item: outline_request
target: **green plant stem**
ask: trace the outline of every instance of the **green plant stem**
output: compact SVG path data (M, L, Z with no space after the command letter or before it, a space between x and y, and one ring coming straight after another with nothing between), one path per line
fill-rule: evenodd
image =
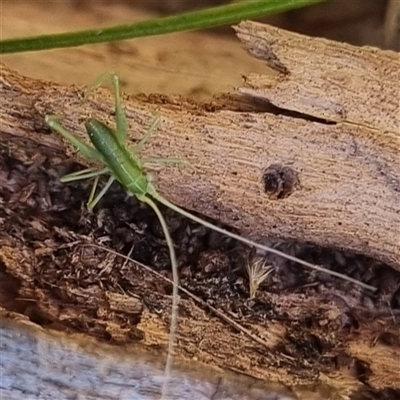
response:
M243 19L259 17L278 13L315 4L327 0L259 0L255 1L245 1L238 3L191 12L124 25L58 34L54 34L12 39L0 41L0 54L34 51L79 46L89 44L137 38L147 36L158 35L175 32L208 28L234 23Z

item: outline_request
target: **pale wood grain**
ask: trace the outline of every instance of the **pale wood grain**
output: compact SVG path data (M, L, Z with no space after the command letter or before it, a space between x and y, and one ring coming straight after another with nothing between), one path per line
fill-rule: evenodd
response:
M147 99L139 96L124 100L130 125L131 139L138 138L150 123L155 110L162 116L162 123L144 151L144 155L177 156L189 160L196 168L196 174L184 169L164 168L153 174L159 191L171 201L236 228L245 235L259 240L269 236L314 243L322 246L345 249L376 258L400 270L400 167L399 106L397 97L399 61L396 53L355 47L319 39L313 39L252 23L243 23L238 28L239 36L259 58L275 60L268 64L282 71L273 78L267 74L248 77L246 87L238 89L248 97L239 108L232 107L228 101L214 104L214 112L210 106L154 96ZM75 89L34 82L3 69L2 131L61 148L59 137L43 135L42 119L45 113L64 113L72 130L83 132L79 124L89 113L104 119L110 111L111 103L104 91L92 101L82 106L80 93ZM289 166L299 173L300 185L292 195L281 200L270 199L264 192L262 177L264 168L275 163ZM269 101L287 114L275 115L254 102L254 98ZM8 109L16 107L25 116L24 123Z

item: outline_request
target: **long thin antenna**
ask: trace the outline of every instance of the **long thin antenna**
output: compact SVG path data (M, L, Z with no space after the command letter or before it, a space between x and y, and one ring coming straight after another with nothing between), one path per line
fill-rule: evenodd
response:
M341 279L346 280L366 289L373 291L378 290L376 288L340 273L321 267L300 259L268 246L262 245L239 235L226 230L195 216L188 212L187 212L156 193L150 193L154 198L162 204L188 218L208 228L230 237L248 245L282 257L312 269L335 276Z

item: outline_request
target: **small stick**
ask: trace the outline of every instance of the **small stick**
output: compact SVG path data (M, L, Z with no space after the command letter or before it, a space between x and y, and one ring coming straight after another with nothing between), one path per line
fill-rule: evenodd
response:
M209 309L216 315L233 327L239 331L245 334L251 339L268 349L270 348L267 342L262 339L238 323L218 309L214 307L195 295L185 288L179 284L178 286L179 290L187 295L200 305ZM150 267L131 258L129 255L127 256L116 251L110 249L106 247L95 244L84 244L83 247L92 247L104 251L122 258L127 261L131 262L147 271L156 276L173 285L173 281L154 270Z

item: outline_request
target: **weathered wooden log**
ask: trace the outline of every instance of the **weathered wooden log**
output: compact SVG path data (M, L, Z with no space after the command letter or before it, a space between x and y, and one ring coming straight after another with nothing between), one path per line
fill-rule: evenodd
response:
M323 246L349 250L379 259L400 270L400 242L399 238L400 214L400 151L398 84L399 57L397 53L366 48L362 49L321 39L313 39L264 27L258 24L242 23L236 30L250 51L281 73L246 77L247 86L238 90L246 96L239 105L225 99L213 105L189 104L155 95L146 100L136 97L125 102L131 129L131 139L137 139L151 121L151 112L158 110L164 121L145 150L145 155L179 156L190 161L196 168L196 175L184 169L162 168L157 174L156 183L162 194L177 204L237 228L245 235L259 238L270 236L314 243ZM44 135L41 120L45 112L64 113L71 129L84 135L79 124L88 115L100 109L110 111L110 102L105 106L105 93L95 101L82 105L80 91L75 88L66 88L35 83L3 70L3 112L19 104L18 111L26 117L23 125L13 113L2 114L2 132L25 138L61 150L61 140L57 137ZM290 196L268 196L263 179L265 169L276 163L298 172L300 184ZM22 84L27 91L17 91ZM267 103L277 107L268 109Z
M130 126L130 142L136 141L152 120L154 110L162 116L162 123L144 151L144 156L180 157L189 160L196 168L196 172L183 168L162 168L152 171L156 186L165 197L181 206L236 228L245 236L261 239L270 236L355 252L376 259L357 267L342 262L344 273L360 269L362 277L378 285L378 297L324 279L320 286L315 282L275 292L273 287L261 290L256 301L249 302L241 289L235 292L235 282L240 278L234 271L216 268L220 277L191 285L209 301L228 312L263 340L264 345L245 336L213 317L190 299L182 300L177 356L194 358L212 365L234 370L265 380L278 380L292 386L318 383L319 396L328 389L332 396L356 398L361 391L380 394L379 390L394 391L400 387L397 365L400 355L398 326L400 269L400 149L398 84L399 58L397 53L354 47L321 39L313 39L259 24L244 22L235 29L249 51L275 70L276 75L250 76L236 94L222 96L207 104L159 95L125 97L124 102ZM6 308L26 314L38 323L81 332L122 343L140 340L146 347L166 344L169 309L168 285L141 270L121 264L116 257L76 244L90 244L105 235L112 236L115 215L101 214L95 219L74 208L85 193L85 185L61 185L57 179L67 163L62 140L44 126L43 117L49 113L64 113L66 126L86 139L81 124L90 114L112 123L112 98L102 89L90 101L82 102L82 90L29 79L3 67L1 71L0 138L0 196L2 200L0 240L0 266L15 288L3 286ZM111 193L123 209L121 193ZM69 152L72 158L86 164L84 160Z
M161 383L164 378L164 358L135 346L118 347L99 343L90 338L80 335L67 336L59 332L44 330L18 316L16 322L10 319L16 315L0 310L0 371L1 375L0 396L4 399L12 400L49 398L50 399L69 399L77 396L87 399L133 399L152 400L159 397ZM266 385L254 379L239 377L235 374L186 363L175 366L171 380L168 398L186 400L192 399L205 400L245 400L294 399L293 395L276 385Z

